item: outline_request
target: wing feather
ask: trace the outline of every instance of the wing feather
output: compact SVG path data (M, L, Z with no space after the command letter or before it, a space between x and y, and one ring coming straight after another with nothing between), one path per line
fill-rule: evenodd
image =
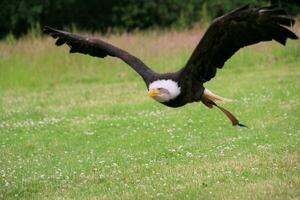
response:
M218 68L222 68L225 62L241 48L250 45L264 41L268 41L275 40L285 46L287 39L298 39L298 37L286 27L294 26L295 20L287 16L285 10L272 7L251 8L247 5L231 12L214 20L200 41L184 68L180 69L180 75L182 79L186 79L189 77L194 77L194 79L203 83L214 77Z
M86 37L81 36L67 32L59 30L46 26L45 25L43 31L51 36L56 40L55 45L60 46L66 44L70 47L69 53L78 53L91 55L91 56L103 58L107 56L117 57L121 59L135 70L144 80L147 84L158 75L143 63L140 59L117 47L98 39Z

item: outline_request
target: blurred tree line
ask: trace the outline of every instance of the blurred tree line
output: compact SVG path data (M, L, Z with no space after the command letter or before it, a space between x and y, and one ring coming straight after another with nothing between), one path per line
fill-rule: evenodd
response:
M286 9L292 15L296 15L300 13L300 0L0 0L0 38L5 37L8 33L18 37L33 29L40 29L41 26L47 25L59 28L77 29L94 32L95 31L107 32L112 31L130 31L136 29L144 29L156 27L163 28L171 27L182 28L187 28L199 21L207 22L213 18L221 15L230 10L249 3L257 6L275 4Z

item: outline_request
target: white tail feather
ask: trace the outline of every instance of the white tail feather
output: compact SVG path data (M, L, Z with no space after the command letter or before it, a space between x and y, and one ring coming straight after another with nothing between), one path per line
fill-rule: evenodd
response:
M230 102L233 100L225 98L217 95L212 92L209 90L205 88L204 93L203 92L204 97L205 97L214 102Z

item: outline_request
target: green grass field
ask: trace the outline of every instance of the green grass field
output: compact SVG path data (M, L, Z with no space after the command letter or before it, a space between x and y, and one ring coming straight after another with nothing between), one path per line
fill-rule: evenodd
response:
M159 104L148 97L142 80L125 64L113 58L99 59L81 55L69 55L67 47L61 48L55 47L51 38L27 38L16 41L12 40L0 41L0 199L252 199L300 199L300 41L290 41L285 48L273 42L256 45L239 51L206 87L218 94L234 100L233 102L222 105L237 115L240 120L248 125L249 129L233 127L225 116L217 109L208 109L199 103L190 104L182 108L172 109ZM130 51L145 61L148 65L161 72L175 70L184 65L202 34L200 29L181 32L155 32L128 34L103 38Z

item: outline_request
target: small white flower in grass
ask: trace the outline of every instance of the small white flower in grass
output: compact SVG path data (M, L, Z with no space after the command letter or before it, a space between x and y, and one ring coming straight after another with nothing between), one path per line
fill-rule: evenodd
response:
M192 157L194 155L190 152L186 152L186 157Z
M164 194L162 193L157 193L157 196L162 196Z
M85 131L84 134L87 135L93 135L96 134L92 131Z
M118 167L118 164L117 163L113 163L112 166L114 167Z
M102 174L100 174L99 177L100 179L104 179L106 177Z

